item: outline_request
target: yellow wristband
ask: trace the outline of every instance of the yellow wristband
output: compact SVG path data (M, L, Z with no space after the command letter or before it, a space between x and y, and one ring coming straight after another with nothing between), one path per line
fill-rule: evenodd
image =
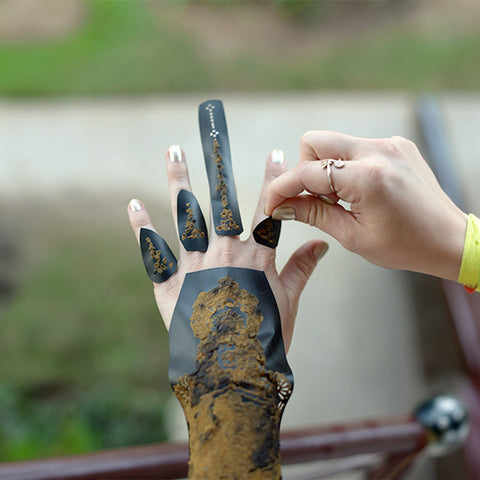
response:
M480 219L471 214L468 217L467 225L464 248L458 282L464 285L465 289L470 293L475 291L480 291Z

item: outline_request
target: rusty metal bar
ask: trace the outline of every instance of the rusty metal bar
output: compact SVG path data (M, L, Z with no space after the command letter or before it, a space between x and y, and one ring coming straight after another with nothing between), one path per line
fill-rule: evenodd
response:
M388 456L385 462L381 467L370 472L367 480L399 480L410 469L416 457L416 452L412 453L394 454Z
M0 480L57 480L156 479L167 479L184 478L187 474L188 449L185 443L163 444L118 449L77 456L0 464ZM282 433L281 440L282 460L285 465L313 461L370 453L412 453L421 450L426 443L426 434L422 426L408 416L403 418L369 421L301 429Z
M422 448L426 443L426 435L422 426L414 420L409 417L398 420L375 420L344 425L335 425L298 430L282 433L281 440L282 463L286 465L291 464L370 453L382 452L387 453L393 453L414 452Z

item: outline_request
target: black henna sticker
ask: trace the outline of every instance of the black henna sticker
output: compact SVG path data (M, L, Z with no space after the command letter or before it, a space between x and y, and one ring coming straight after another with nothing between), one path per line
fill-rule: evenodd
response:
M181 190L178 195L177 200L177 217L179 237L182 243L187 251L198 251L205 252L208 247L208 240L206 224L199 204L195 196L190 192L186 190Z
M145 228L141 228L140 233L140 244L143 260L147 274L152 281L156 283L161 283L165 281L177 271L177 261L173 253L163 238L155 232Z
M195 480L226 478L244 478L276 480L281 479L279 437L280 422L284 408L292 392L293 377L285 356L278 308L264 273L256 270L226 267L195 272L187 274L174 312L169 334L170 352L169 376L173 389L183 408L188 423L190 455L189 478ZM221 452L226 438L236 438L228 447L228 462L211 452Z
M239 235L243 230L234 181L229 142L225 116L222 102L218 100L210 100L199 105L199 121L202 144L209 183L214 225L216 235Z
M281 229L281 221L275 220L271 217L268 217L258 224L253 231L253 235L256 242L270 248L275 249L278 245Z

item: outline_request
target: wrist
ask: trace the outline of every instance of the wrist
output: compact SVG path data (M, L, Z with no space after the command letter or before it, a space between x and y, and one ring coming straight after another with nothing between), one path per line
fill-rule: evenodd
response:
M455 214L452 218L450 225L447 230L442 232L442 236L446 238L448 244L444 256L444 262L441 262L442 266L442 271L440 277L450 280L456 281L458 280L461 267L465 243L468 216L464 212L457 208Z

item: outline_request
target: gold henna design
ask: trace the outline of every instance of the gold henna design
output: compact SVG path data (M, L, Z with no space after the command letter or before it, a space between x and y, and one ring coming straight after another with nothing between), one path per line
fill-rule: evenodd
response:
M200 341L197 349L195 374L183 375L174 386L174 392L182 404L189 428L190 446L189 478L199 480L230 478L273 480L281 478L279 439L280 422L283 409L292 391L292 386L283 373L266 370L266 357L257 334L263 319L257 297L240 287L229 275L218 281L218 286L209 291L200 292L194 304L190 324L194 334Z
M230 208L227 195L228 191L228 187L223 176L223 158L220 152L220 145L217 139L214 136L213 145L214 151L213 155L217 170L217 177L218 181L216 189L221 195L221 202L223 209L220 216L220 225L215 228L218 230L228 231L240 228L233 219L233 214Z
M161 274L169 268L173 267L173 262L168 262L167 256L162 258L160 250L155 249L151 240L150 237L146 237L146 242L148 243L150 256L155 261L154 266L154 274Z
M273 245L276 241L276 233L274 229L273 221L271 220L267 222L266 222L263 227L257 230L256 233L258 236L267 242Z
M187 239L197 239L201 237L204 238L206 233L195 227L196 220L194 218L194 209L192 208L190 203L186 203L186 207L188 207L186 211L188 215L185 224L185 230L183 234L182 232L181 238L183 242Z

